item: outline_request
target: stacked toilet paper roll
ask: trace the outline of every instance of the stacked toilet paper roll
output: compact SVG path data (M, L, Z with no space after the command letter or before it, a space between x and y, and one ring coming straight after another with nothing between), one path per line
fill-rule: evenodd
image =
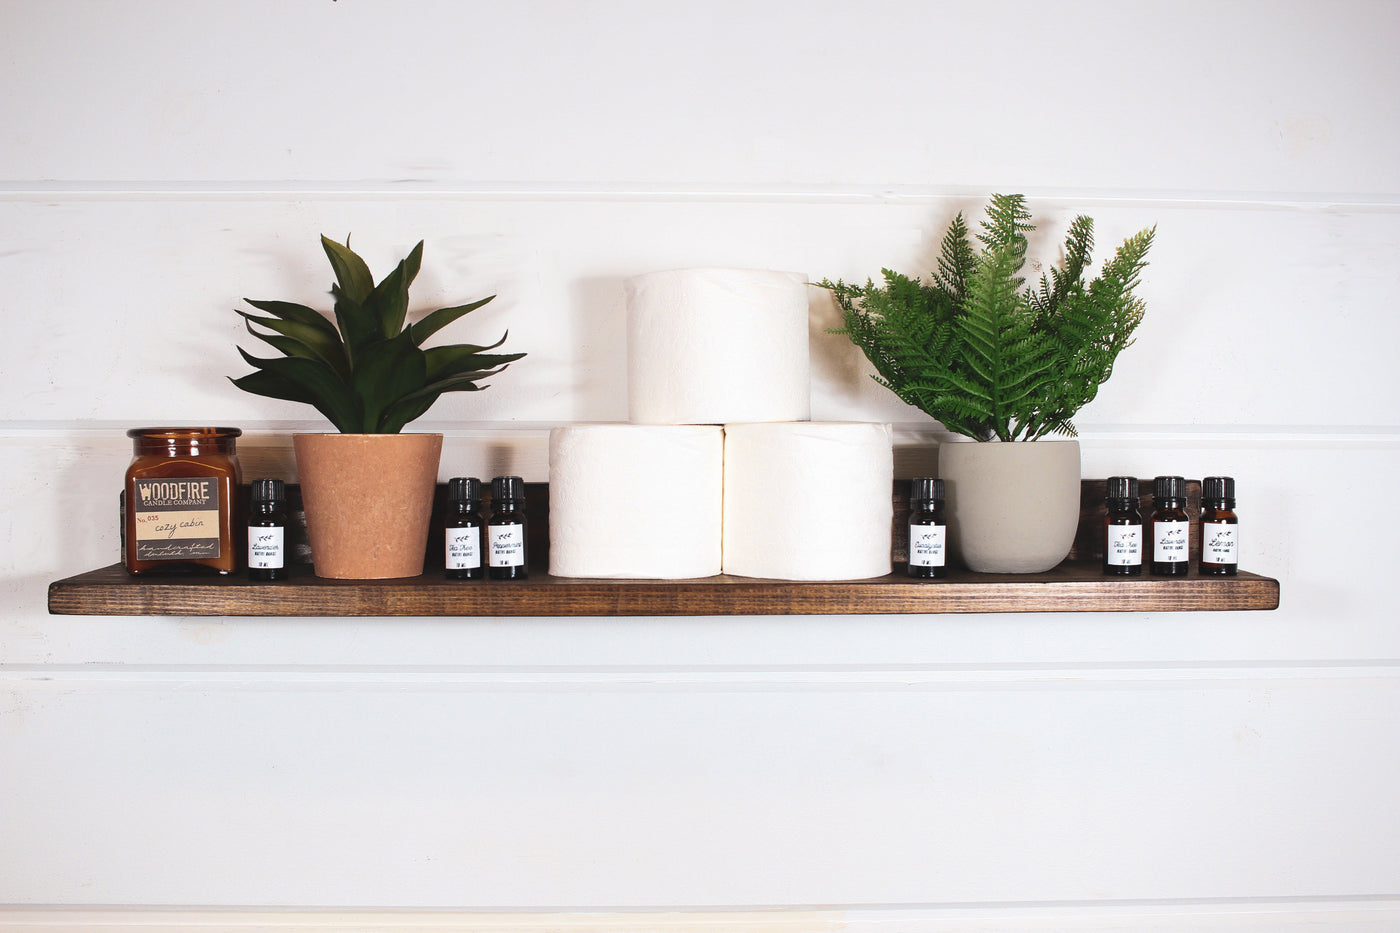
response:
M809 422L808 286L803 274L742 269L689 269L643 274L626 281L629 425L583 425L554 429L550 444L550 573L564 577L680 579L726 573L744 576L794 580L864 579L891 572L892 460L890 427L883 424Z
M715 575L721 572L723 469L723 433L718 426L654 426L607 424L556 428L551 431L549 461L550 489L550 574L563 577L677 579Z
M808 285L804 274L776 271L714 268L665 271L640 275L626 281L629 421L648 424L722 424L726 423L804 421L810 418Z
M725 425L723 568L726 574L790 580L832 580L869 578L891 573L893 455L891 428L885 423L805 423Z

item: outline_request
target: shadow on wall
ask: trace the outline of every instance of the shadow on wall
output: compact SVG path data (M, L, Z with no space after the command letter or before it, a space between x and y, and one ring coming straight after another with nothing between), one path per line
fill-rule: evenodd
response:
M627 342L626 309L624 291L625 277L581 278L569 289L576 361L572 383L566 390L574 402L573 420L580 422L624 422L628 421Z
M570 288L574 365L570 379L559 381L559 391L570 393L573 412L571 420L579 422L624 422L628 421L627 314L623 276L579 279ZM874 370L859 348L843 335L829 332L842 326L841 314L829 291L812 285L809 290L809 346L814 420L925 421L927 416L902 402L870 378Z
M843 326L842 315L830 291L816 285L809 287L809 344L811 372L814 390L814 405L817 385L825 387L828 394L845 402L858 403L874 369L860 349L844 335L830 332Z

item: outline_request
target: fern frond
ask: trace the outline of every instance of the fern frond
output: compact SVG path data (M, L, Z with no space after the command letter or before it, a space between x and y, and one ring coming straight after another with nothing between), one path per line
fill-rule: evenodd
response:
M1084 273L1090 261L1093 248L1093 219L1079 214L1071 224L1063 247L1062 268L1050 267L1048 276L1042 275L1039 292L1031 294L1030 299L1039 323L1056 313L1060 302L1068 294L1082 289Z
M979 239L984 248L975 250L963 215L957 214L943 239L936 270L928 283L883 269L883 286L824 282L841 309L844 326L837 330L858 345L875 368L874 381L941 422L948 430L982 440L1031 440L1053 433L1077 435L1071 417L1096 394L1143 317L1144 303L1134 293L1156 230L1147 229L1125 241L1097 278L1085 284L1093 246L1093 220L1076 216L1066 237L1061 265L1041 276L1038 289L1026 288L1021 274L1026 256L1030 216L1021 195L993 195Z
M1024 195L1009 195L993 194L987 210L988 218L983 224L983 231L978 237L989 252L994 252L1016 245L1023 258L1026 251L1026 234L1036 227L1028 222L1032 216L1026 207Z
M955 303L960 304L965 300L967 279L977 268L977 256L968 239L968 230L963 214L959 212L951 224L942 241L937 271L934 275L935 285L947 294Z

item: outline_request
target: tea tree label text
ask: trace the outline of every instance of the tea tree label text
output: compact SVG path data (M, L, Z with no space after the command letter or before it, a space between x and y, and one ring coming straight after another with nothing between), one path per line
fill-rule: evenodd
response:
M1113 566L1140 566L1142 562L1142 526L1124 526L1110 525L1107 534L1107 563Z

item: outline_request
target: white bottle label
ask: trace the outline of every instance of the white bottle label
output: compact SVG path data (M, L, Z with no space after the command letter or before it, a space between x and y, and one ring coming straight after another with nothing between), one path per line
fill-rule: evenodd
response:
M1109 566L1140 566L1142 562L1142 527L1138 525L1109 525L1107 529L1106 561Z
M450 527L446 529L445 552L445 568L451 570L464 570L481 568L480 536L478 527Z
M946 526L939 525L910 524L909 529L909 562L911 566L932 567L942 567L945 563Z
M515 567L524 565L525 548L524 525L494 525L489 527L489 567Z
M1189 522L1181 521L1155 521L1153 525L1154 545L1153 560L1157 562L1176 563L1188 562L1189 556Z
M1221 564L1238 564L1238 525L1214 522L1202 523L1202 548L1201 559L1202 563Z
M250 569L282 569L284 565L284 527L265 527L249 526L248 531L248 565Z

